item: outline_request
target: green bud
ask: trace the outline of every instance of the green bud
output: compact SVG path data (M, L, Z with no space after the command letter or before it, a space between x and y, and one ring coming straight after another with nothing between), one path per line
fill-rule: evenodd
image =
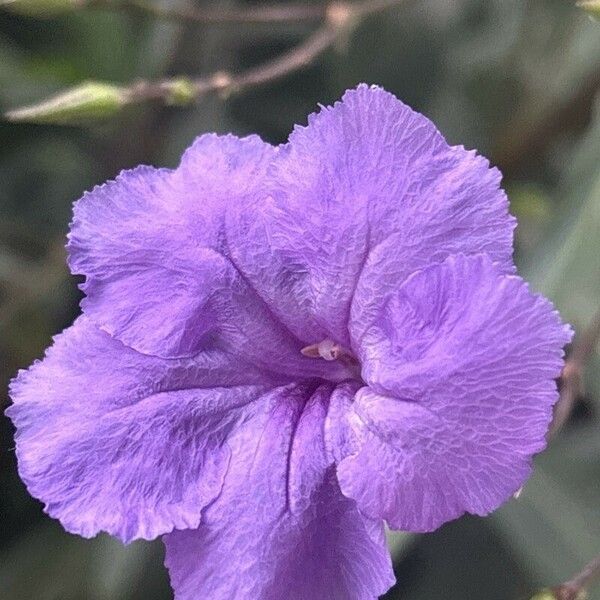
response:
M78 124L91 120L112 117L128 102L123 89L113 85L101 82L89 81L54 96L37 104L9 111L4 116L9 120L15 122L26 122L48 124Z
M591 16L596 19L600 19L600 0L581 0L577 2L577 7L581 8L587 12Z
M534 595L530 600L557 600L557 596L554 594L552 590L548 589L543 589Z
M0 7L10 11L21 15L37 17L50 17L71 11L78 8L83 4L85 0L0 0Z
M184 106L191 104L196 100L197 94L196 88L191 80L185 77L181 77L169 81L165 83L167 89L169 94L166 101L169 105Z

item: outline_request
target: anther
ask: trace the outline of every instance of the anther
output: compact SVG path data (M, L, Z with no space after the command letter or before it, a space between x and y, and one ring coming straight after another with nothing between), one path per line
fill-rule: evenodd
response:
M305 356L312 358L322 358L325 360L330 361L337 360L345 352L340 345L329 339L325 339L319 343L307 346L301 349L301 353Z

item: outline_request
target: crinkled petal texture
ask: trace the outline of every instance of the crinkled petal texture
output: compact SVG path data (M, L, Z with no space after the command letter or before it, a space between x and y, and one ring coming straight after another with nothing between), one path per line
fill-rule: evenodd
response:
M323 432L323 425L332 393L350 400L357 387L353 384L342 384L334 393L333 384L296 384L277 390L264 399L262 417L247 424L231 442L231 451L238 459L232 464L221 495L207 510L200 527L194 531L177 531L166 536L166 560L177 600L195 600L199 598L230 598L272 600L374 600L393 584L394 579L381 525L364 518L357 509L355 503L340 493Z
M232 454L225 442L232 431L251 416L260 396L273 385L262 373L219 350L208 351L192 359L167 360L142 355L126 347L95 327L86 317L81 317L72 327L57 337L45 359L19 375L10 388L13 405L6 411L17 428L16 442L19 471L31 494L45 502L47 513L60 520L67 530L89 537L104 530L126 541L138 538L150 539L176 528L197 527L202 509L218 496Z
M358 382L333 383L315 379L302 383L288 383L264 373L216 348L189 359L165 359L144 355L124 346L82 316L73 327L57 337L46 358L18 376L11 388L13 403L8 412L18 430L16 440L20 474L32 494L46 503L46 512L60 520L67 530L89 537L104 530L126 541L138 538L150 539L176 529L190 530L167 535L168 560L177 599L237 597L241 599L314 598L373 600L394 584L391 563L382 533L382 520L374 522L361 516L354 501L341 494L335 475L335 459L342 446L337 418L327 415L328 406L347 408L359 386Z
M369 387L361 388L350 410L349 420L359 449L342 460L337 470L343 492L357 501L360 509L372 518L385 518L392 528L429 531L465 512L483 515L497 507L521 486L530 473L532 455L542 450L557 394L555 380L562 366L562 348L572 334L546 300L531 293L519 277L506 275L486 256L465 257L460 255L450 257L443 263L415 273L387 300L362 342L363 377Z
M219 318L226 319L230 316L228 297L240 275L224 255L223 213L228 203L233 205L262 182L263 174L276 149L253 136L244 139L207 135L199 138L184 156L178 169L172 170L143 167L121 173L116 180L96 188L81 199L75 206L68 247L70 265L73 272L85 275L83 309L100 327L128 345L142 352L166 357L189 356L200 350L206 337L213 331Z
M276 371L295 378L327 375L328 379L343 380L349 374L341 364L325 369L321 363L304 359L299 352L304 343L277 318L271 305L256 292L231 257L224 216L226 210L239 211L244 197L264 187L265 173L277 150L254 136L242 139L231 136L206 135L199 138L185 154L177 170L144 167L124 172L115 180L97 188L77 202L68 246L70 266L73 272L85 275L83 309L93 322L126 345L143 353L167 358L190 357L219 340L219 344L266 371Z
M77 203L68 246L72 271L85 275L83 310L105 331L137 350L165 357L189 356L201 349L206 337L231 324L231 316L253 295L265 314L253 314L251 321L265 321L306 344L328 337L350 346L361 334L380 299L414 270L442 260L451 253L487 253L510 272L514 224L497 170L490 168L487 160L459 146L449 146L432 123L383 90L362 85L346 94L341 102L310 117L308 127L295 129L287 146L277 149L253 136L242 139L209 135L198 138L175 171L143 167L122 173L117 180L94 189Z
M410 274L453 253L487 253L507 271L512 271L512 237L515 220L509 215L507 198L499 186L501 174L482 157L459 146L449 146L432 122L380 88L363 85L346 93L341 102L310 117L307 128L298 127L290 137L288 146L282 147L267 177L266 194L248 196L246 210L227 213L232 255L259 293L270 301L281 320L302 339L314 342L328 337L350 346L365 328L377 303Z
M256 137L204 136L197 140L174 171L139 167L88 193L76 204L68 249L72 272L85 275L83 317L56 339L46 358L18 376L10 388L20 473L32 494L70 531L89 536L105 530L126 541L165 535L166 557L177 599L302 600L373 600L394 582L381 529L384 518L394 528L428 531L466 511L484 515L511 495L528 477L532 455L542 449L562 360L562 346L571 336L547 301L533 295L512 272L512 220L498 171L476 153L448 145L432 123L379 88L360 86L295 130L287 145L275 149ZM340 361L303 357L302 348L329 339L345 348Z

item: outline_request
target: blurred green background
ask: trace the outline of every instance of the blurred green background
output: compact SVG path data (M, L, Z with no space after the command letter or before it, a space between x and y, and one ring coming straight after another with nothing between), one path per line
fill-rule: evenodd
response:
M275 144L285 140L294 123L304 123L318 102L330 103L359 82L379 83L434 120L450 141L480 150L502 169L514 214L518 217L516 258L523 275L554 301L567 319L581 332L600 303L600 26L567 0L414 0L363 22L344 46L330 51L308 69L230 100L209 98L189 109L154 106L135 107L108 123L86 128L0 123L0 390L18 370L42 355L53 334L70 324L78 311L79 293L65 266L63 246L72 204L85 190L140 162L172 167L195 136L208 131L256 132ZM596 352L587 370L585 390L569 422L547 452L537 458L537 471L520 496L486 519L462 518L427 536L396 534L391 537L398 584L385 598L403 600L514 600L528 598L537 587L566 580L600 550L600 357ZM84 10L44 21L0 11L0 107L2 111L42 99L49 94L89 78L126 83L138 77L209 73L219 68L239 71L279 53L309 35L313 25L184 26L118 12ZM10 600L157 600L171 597L159 542L123 546L103 535L89 542L66 533L31 499L17 476L10 422L0 417L0 598ZM598 589L589 597L600 600ZM0 406L8 401L3 391Z

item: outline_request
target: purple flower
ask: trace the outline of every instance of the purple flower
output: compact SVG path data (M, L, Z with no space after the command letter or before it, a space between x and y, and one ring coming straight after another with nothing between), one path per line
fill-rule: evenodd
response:
M484 516L511 496L530 475L532 456L541 450L557 394L555 382L570 333L548 301L531 293L514 271L512 252L513 223L498 172L474 152L448 145L432 123L379 88L362 85L294 130L287 145L275 148L254 137L202 135L185 154L177 170L138 167L85 195L76 205L68 246L71 271L85 275L83 316L57 338L44 359L18 375L11 388L20 475L30 491L67 530L90 538L103 530L126 541L164 536L167 564L177 599L302 600L374 600L394 583L382 526L426 532L467 512Z

